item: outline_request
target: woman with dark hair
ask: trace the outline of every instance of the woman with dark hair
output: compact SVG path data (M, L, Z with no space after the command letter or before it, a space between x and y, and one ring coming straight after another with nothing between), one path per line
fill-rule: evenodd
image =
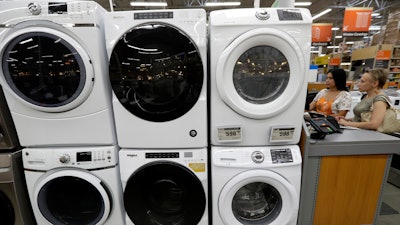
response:
M309 107L311 111L315 111L326 115L337 116L341 116L345 117L347 113L351 108L351 104L352 100L351 96L346 86L346 73L343 69L339 68L340 69L334 69L328 72L326 82L326 88L322 90L318 93L310 104Z

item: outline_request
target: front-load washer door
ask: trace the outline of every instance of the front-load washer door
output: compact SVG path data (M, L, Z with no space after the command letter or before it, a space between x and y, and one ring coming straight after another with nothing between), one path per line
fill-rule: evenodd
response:
M305 79L304 56L298 43L289 35L285 32L269 28L260 28L244 33L233 41L223 52L220 56L216 68L216 84L220 96L226 104L238 113L246 117L256 119L264 119L274 116L288 108L295 100L301 89Z
M42 180L39 181L35 187L33 207L38 207L42 216L51 224L97 225L103 224L107 219L112 209L110 191L104 185L101 180L86 171L74 170L69 170L61 170L51 173Z
M15 215L14 208L11 201L10 200L4 192L0 189L0 204L1 220L1 224L4 225L14 225L15 223Z
M287 225L295 223L297 218L299 199L294 187L284 178L278 174L267 170L249 170L234 177L224 186L220 193L213 193L219 195L218 204L218 210L225 225L252 225L259 224L282 225Z
M147 164L143 166L133 173L127 182L124 191L124 201L126 213L134 224L142 224L151 225L168 224L191 225L198 224L205 212L207 202L206 201L205 191L201 182L192 171L179 164L165 161L160 161Z
M180 117L190 110L198 100L202 89L204 76L203 63L201 59L200 54L193 40L179 29L169 25L160 23L149 23L135 26L123 35L114 47L110 57L110 63L109 70L111 83L114 93L122 105L131 113L140 118L148 121L159 122L170 121Z
M91 91L94 80L94 73L90 58L82 46L72 37L58 30L47 27L34 27L34 23L31 27L18 29L10 34L1 44L2 48L0 57L2 62L0 78L5 85L15 97L23 103L34 109L46 112L61 112L73 109L78 106L85 100Z

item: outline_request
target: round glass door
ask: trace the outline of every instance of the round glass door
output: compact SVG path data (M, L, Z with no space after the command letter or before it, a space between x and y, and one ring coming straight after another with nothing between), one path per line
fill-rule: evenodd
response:
M203 85L204 73L204 69L200 54L193 40L181 31L174 27L165 24L149 23L137 26L126 32L116 44L111 55L109 69L111 85L116 96L124 107L133 114L145 120L157 122L161 122L173 120L180 117L190 110L198 100Z
M218 59L215 74L216 84L218 93L225 103L238 113L249 118L260 119L268 118L276 115L287 109L296 99L305 82L306 72L304 65L306 62L300 48L294 39L286 33L275 29L265 28L260 28L245 33L234 40L222 53Z
M140 168L129 178L124 191L124 199L125 209L131 221L135 224L157 225L162 224L168 224L191 225L198 224L205 212L206 204L206 198L204 189L201 182L192 171L178 164L170 162L158 162L148 164Z
M296 221L295 215L297 215L299 196L294 186L287 181L284 177L274 172L266 170L250 170L241 173L235 176L227 182L219 194L218 204L218 208L221 218L226 224L233 225L252 225L267 224L276 225L291 224Z
M15 223L15 216L14 209L11 202L7 196L1 191L0 192L0 204L1 220L1 224L8 225L14 225Z
M93 177L86 174L82 177L82 176L65 175L68 173L63 173L43 181L37 193L37 205L41 213L51 224L57 224L93 225L102 224L107 219L109 212L109 198L108 194L102 185L97 179L91 180Z
M83 48L73 39L67 35L56 30L45 28L40 28L40 33L38 28L27 28L14 32L6 41L4 49L2 52L2 70L5 81L13 94L27 104L39 110L54 112L69 110L79 105L87 96L91 89L94 75L92 66L89 58Z
M245 224L250 224L255 221L257 221L257 224L268 224L272 221L275 220L281 211L282 207L282 198L280 194L277 189L270 185L265 183L259 182L255 182L246 185L242 187L236 192L232 202L232 210L237 220Z

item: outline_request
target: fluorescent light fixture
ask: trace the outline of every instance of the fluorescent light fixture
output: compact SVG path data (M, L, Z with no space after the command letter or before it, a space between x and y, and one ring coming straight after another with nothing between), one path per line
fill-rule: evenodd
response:
M370 31L375 30L376 31L377 30L381 30L381 27L379 26L370 26L369 29Z
M335 39L339 39L343 38L343 37L339 35L340 36L335 36Z
M332 31L336 31L340 29L341 28L336 27L332 27L331 29Z
M345 42L345 44L349 44L350 45L354 44L354 41L347 41L349 42Z
M376 17L380 16L380 13L372 13L371 15L372 17Z
M207 2L206 1L205 6L209 7L210 5L210 7L227 6L240 6L241 4L241 2Z
M312 17L312 20L314 20L332 11L332 9L327 9L323 11Z
M143 6L158 7L166 7L167 5L167 3L165 2L130 2L130 5L133 6Z
M296 2L295 1L294 6L309 6L313 3L311 2Z
M338 46L327 46L328 49L338 49L340 47Z

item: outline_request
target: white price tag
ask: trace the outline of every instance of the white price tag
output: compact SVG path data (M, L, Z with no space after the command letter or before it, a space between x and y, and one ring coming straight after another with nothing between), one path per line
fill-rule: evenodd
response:
M278 141L289 141L293 140L295 128L291 127L287 128L272 128L270 140L271 142Z
M221 141L241 141L242 139L241 127L225 127L221 128L217 128L218 130L218 140Z

